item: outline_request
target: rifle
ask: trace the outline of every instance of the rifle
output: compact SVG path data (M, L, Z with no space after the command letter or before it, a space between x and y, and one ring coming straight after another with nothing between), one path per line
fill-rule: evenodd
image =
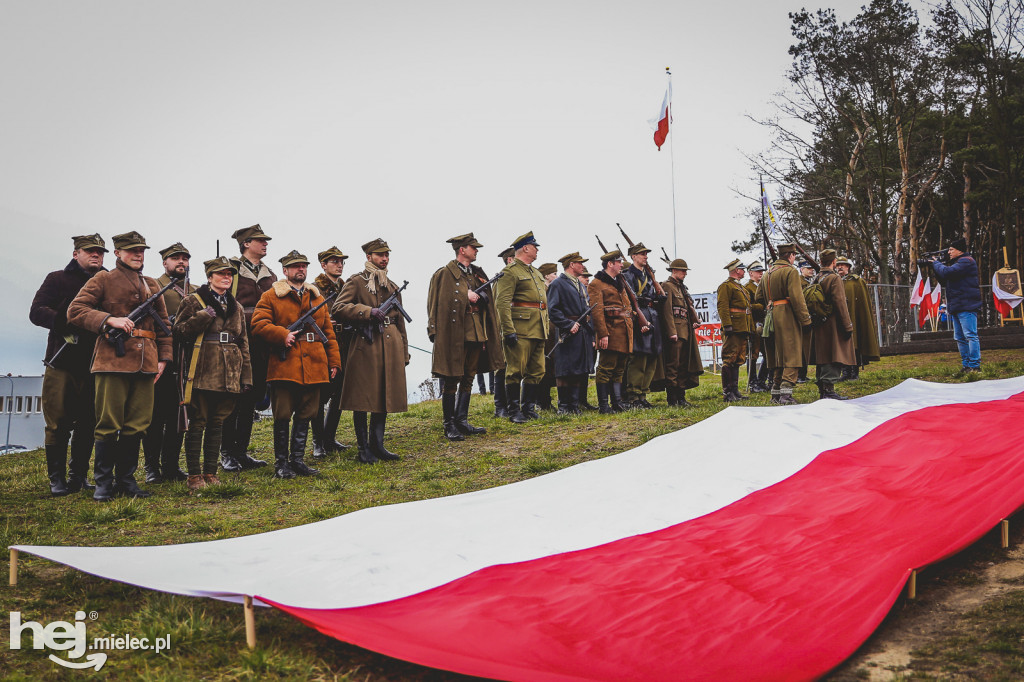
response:
M664 247L661 247L662 252L663 256L662 258L663 262L667 265L671 265L672 260L669 258L667 252Z
M188 430L190 422L188 415L187 406L184 401L185 397L186 386L188 379L188 369L185 362L187 355L184 344L179 344L178 351L176 354L178 361L178 379L177 384L179 403L177 417L177 433L183 433ZM197 349L192 352L199 352Z
M184 279L176 280L172 279L157 292L153 294L130 312L127 318L135 324L148 315L154 320L159 329L163 331L168 337L172 334L171 330L164 322L155 309L155 303L166 291L177 283L184 281ZM125 340L132 335L122 329L112 329L103 333L102 338L115 347L115 353L118 358L126 355Z
M640 310L636 295L628 281L621 274L617 277L622 283L632 306L634 314L636 314L641 327L641 333L647 333L642 329L647 327L646 331L650 332L650 325L646 318ZM608 249L604 246L599 237L595 236L603 253L609 253ZM616 245L618 250L621 254L621 249Z
M559 339L549 352L544 356L548 359L551 356L555 350L567 337L572 335L570 331L564 335L559 334ZM591 312L596 305L596 303L591 305L580 315L576 321L582 328L582 324L585 319Z
M410 324L413 320L398 300L398 297L403 290L407 288L409 281L403 281L403 285L400 287L379 306L380 313L385 316L393 309L397 309ZM352 328L359 332L360 334L369 345L373 343L374 329L369 320L366 324L352 325ZM382 333L385 325L382 323L377 323L377 333Z
M504 275L504 271L499 271L496 275L472 291L478 295L481 295L485 289L489 287L493 283ZM411 319L407 320L411 322Z
M298 319L286 328L289 333L303 331L307 325L312 325L313 331L308 333L313 335L322 343L328 343L328 338L313 318L313 315L334 298L339 292L339 290L335 290L322 301L298 318ZM282 361L286 360L288 347L280 349L279 356Z
M768 236L764 225L762 221L759 225L764 241L772 258L773 262L779 259L776 251Z
M798 242L794 242L798 250L804 257L807 261L811 263L816 272L820 272L821 268L817 261L808 254L802 247Z
M651 280L658 296L663 297L665 296L665 291L658 282L655 274L649 264L645 264L644 269L646 273ZM630 247L634 247L634 243L624 231L619 223L615 223Z

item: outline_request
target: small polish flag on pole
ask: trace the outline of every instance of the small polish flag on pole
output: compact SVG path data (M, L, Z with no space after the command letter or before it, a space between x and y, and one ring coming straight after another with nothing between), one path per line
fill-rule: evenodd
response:
M671 81L669 81L660 110L657 117L649 121L654 131L654 141L659 150L665 142L669 133L671 120Z

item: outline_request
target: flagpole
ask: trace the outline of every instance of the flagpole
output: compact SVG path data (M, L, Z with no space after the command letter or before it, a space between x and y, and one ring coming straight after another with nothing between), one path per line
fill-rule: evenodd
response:
M763 258L764 263L768 263L767 248L767 239L765 236L767 232L765 224L765 193L763 185L763 178L759 173L760 202L761 206L761 226L762 236Z
M678 258L677 234L676 219L676 188L674 166L674 136L671 134L672 126L671 74L670 67L666 67L666 73L668 81L669 100L668 109L668 134L670 147L671 169L672 195L673 227L673 250L674 258Z

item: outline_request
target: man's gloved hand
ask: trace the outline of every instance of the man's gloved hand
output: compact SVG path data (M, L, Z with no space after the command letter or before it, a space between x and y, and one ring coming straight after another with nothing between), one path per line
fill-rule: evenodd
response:
M428 338L431 344L435 342L436 335L434 334L430 334L429 333Z
M727 325L723 326L723 332L729 334L733 333L734 329L735 328L731 325Z
M517 333L513 332L504 336L505 343L510 346L516 346L518 342L518 337Z
M386 318L386 316L379 308L373 307L370 312L371 317L381 324L383 324Z

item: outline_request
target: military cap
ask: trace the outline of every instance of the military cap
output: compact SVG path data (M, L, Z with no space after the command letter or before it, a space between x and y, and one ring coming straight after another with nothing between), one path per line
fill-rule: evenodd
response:
M538 269L542 275L542 276L546 277L556 272L557 272L557 265L554 263L544 263L539 266Z
M106 252L107 252L103 238L97 233L97 234L76 236L72 238L75 250L94 249L98 248Z
M179 242L159 251L160 255L164 259L176 254L183 254L189 257L192 255L182 243Z
M820 254L820 258L827 259L828 256L837 254L837 250L829 248L824 250Z
M531 244L539 247L539 244L536 240L532 231L531 231L517 237L510 246L514 249L517 250L527 245Z
M240 244L248 240L255 239L260 239L271 240L272 238L265 234L259 224L255 224L255 225L237 230L231 235Z
M755 260L748 266L747 270L750 272L762 272L766 269L760 262Z
M785 244L781 244L776 247L778 253L780 257L781 257L789 253L796 253L798 250L794 243L789 243Z
M966 253L968 250L967 241L963 238L959 238L950 242L949 247L953 248L959 251Z
M503 262L507 259L513 257L515 254L515 248L509 247L502 251L497 255L501 258Z
M584 263L588 261L588 259L584 258L577 252L572 252L561 257L558 261L565 267L572 263Z
M687 263L684 259L678 258L670 263L667 269L670 271L675 270L689 270Z
M814 268L813 264L806 260L805 260L798 262L798 267L802 269L803 268L809 268L813 269Z
M836 260L836 264L844 264L852 267L852 262L845 256L838 256Z
M233 274L237 274L237 269L231 261L226 257L223 256L204 261L204 266L205 272L208 277L215 272L230 270Z
M150 248L146 243L145 238L135 230L130 232L113 236L112 240L116 249L127 249L142 248L146 249Z
M610 252L603 254L601 257L602 264L609 262L609 261L622 260L623 258L622 254L620 250L617 249Z
M362 245L361 249L363 250L364 254L379 253L390 253L390 248L384 240L380 238L377 238Z
M580 277L584 277L591 278L593 275L590 273L588 269L584 268L584 270L580 275Z
M324 251L318 252L318 260L321 264L331 258L338 258L344 260L348 258L337 246L332 246Z
M473 233L469 233L450 238L445 242L452 244L453 249L457 251L460 248L466 246L472 246L478 248L480 248L484 246L476 240Z
M629 256L648 253L652 250L648 248L641 242L639 242L627 249L627 253Z
M735 269L746 269L746 265L744 265L740 259L736 258L729 262L725 267L726 271L731 271Z
M300 264L308 264L309 262L308 258L294 249L278 260L285 267Z

